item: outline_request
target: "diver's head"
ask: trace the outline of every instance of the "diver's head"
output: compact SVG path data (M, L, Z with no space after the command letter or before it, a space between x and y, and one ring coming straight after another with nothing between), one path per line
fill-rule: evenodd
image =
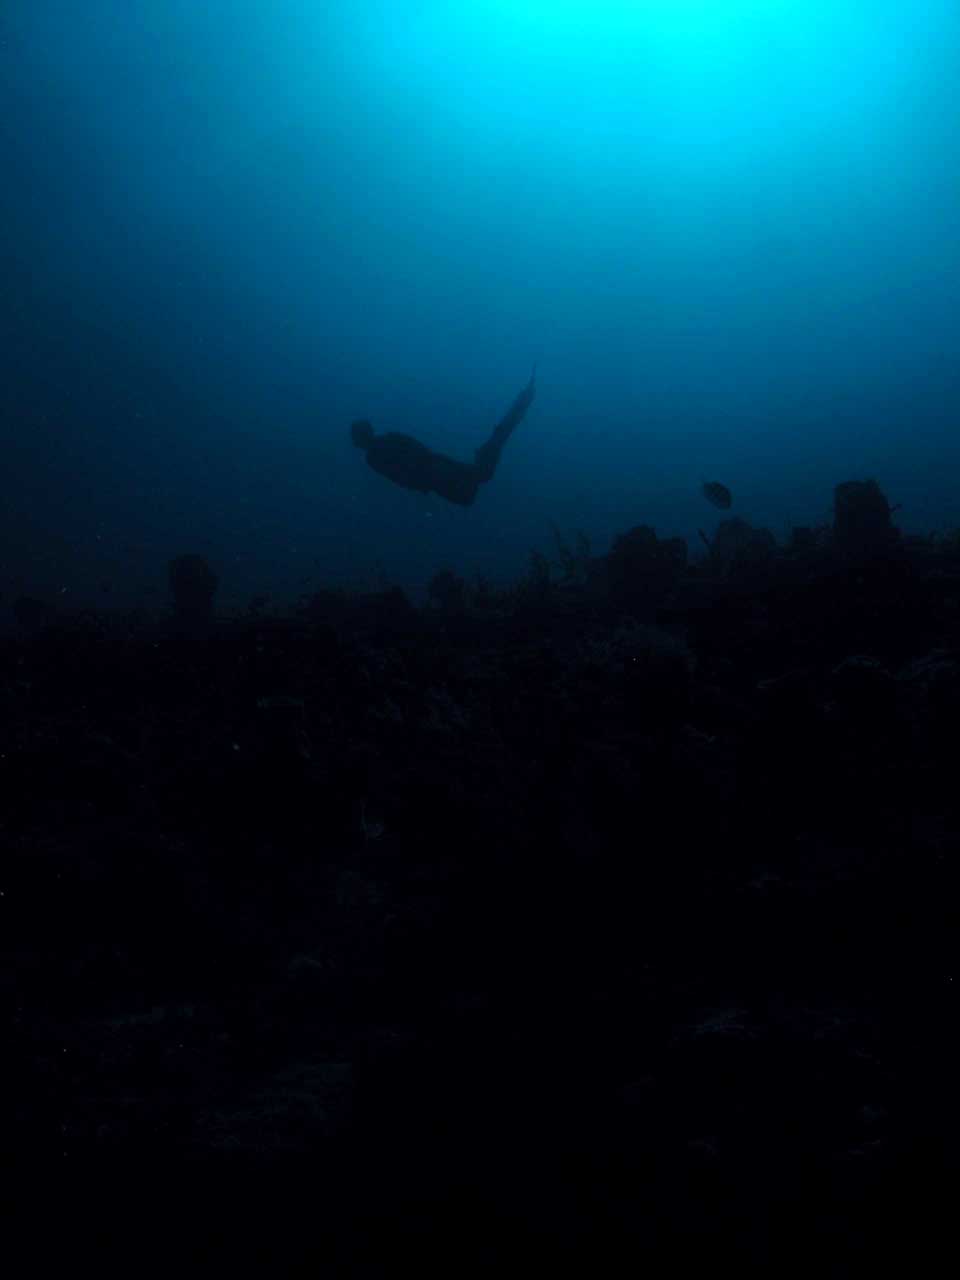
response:
M351 434L354 445L359 448L366 450L373 441L374 435L372 424L366 420L356 420L351 425Z

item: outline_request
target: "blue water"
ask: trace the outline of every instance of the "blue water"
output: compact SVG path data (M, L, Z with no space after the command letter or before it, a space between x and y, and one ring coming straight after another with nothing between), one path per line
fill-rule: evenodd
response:
M705 478L729 485L736 513L781 535L793 524L827 521L837 480L877 478L909 533L960 526L960 332L960 8L951 0L462 0L6 0L0 13L0 302L4 479L0 500L0 611L21 591L83 605L163 604L168 558L199 551L220 573L224 608L264 592L279 606L318 586L399 584L417 595L440 564L503 581L524 574L531 549L552 550L551 526L586 532L601 553L616 533L641 522L692 539L722 518L699 494ZM498 474L469 509L395 487L368 468L347 434L357 416L468 459L522 385L539 360L539 398L505 450Z

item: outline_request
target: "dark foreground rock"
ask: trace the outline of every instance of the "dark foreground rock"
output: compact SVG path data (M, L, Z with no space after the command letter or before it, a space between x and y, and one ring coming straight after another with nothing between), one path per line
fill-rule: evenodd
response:
M904 1235L909 1249L930 1238L958 1171L955 1034L960 662L956 570L949 556L903 549L879 563L786 560L732 583L657 571L658 616L589 595L539 593L480 616L459 595L434 611L328 596L296 618L223 619L196 633L137 617L41 619L0 640L0 829L2 840L4 1143L23 1206L57 1221L75 1249L155 1250L166 1240L276 1269L303 1262L335 1274L377 1274L429 1258L455 1272L565 1263L604 1274L658 1260L850 1276Z

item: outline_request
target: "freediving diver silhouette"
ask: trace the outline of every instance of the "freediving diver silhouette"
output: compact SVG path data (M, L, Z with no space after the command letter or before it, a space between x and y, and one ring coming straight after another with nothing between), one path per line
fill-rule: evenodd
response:
M466 506L474 502L479 486L492 478L507 440L525 415L535 396L536 365L529 382L518 395L485 444L476 449L473 463L461 461L430 449L412 436L400 433L376 434L369 420L357 420L352 423L351 434L354 445L365 452L367 462L375 471L403 487L425 493L434 492L448 501Z

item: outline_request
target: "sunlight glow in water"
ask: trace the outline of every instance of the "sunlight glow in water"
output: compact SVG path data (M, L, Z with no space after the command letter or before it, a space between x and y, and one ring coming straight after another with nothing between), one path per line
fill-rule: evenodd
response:
M473 27L480 36L484 27L492 38L520 38L557 49L565 45L574 50L620 54L639 48L665 55L714 58L759 53L787 41L829 40L832 34L857 18L858 0L604 0L477 0L460 8L458 20Z
M799 0L516 0L482 0L478 6L504 21L514 17L517 21L536 24L544 28L565 28L569 31L583 30L589 27L605 28L612 37L626 33L673 33L678 36L695 38L763 26L771 20L794 19L812 6Z
M351 48L375 94L409 104L438 129L466 126L472 136L545 142L578 130L602 143L612 135L641 129L676 151L691 137L697 145L749 153L788 149L812 136L872 127L887 113L896 111L906 87L924 75L950 23L946 0L912 0L908 22L900 0L465 0L457 5L424 0L415 7L383 4L352 32Z

